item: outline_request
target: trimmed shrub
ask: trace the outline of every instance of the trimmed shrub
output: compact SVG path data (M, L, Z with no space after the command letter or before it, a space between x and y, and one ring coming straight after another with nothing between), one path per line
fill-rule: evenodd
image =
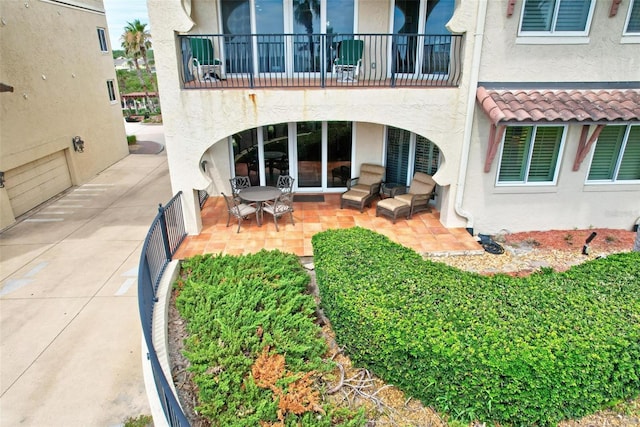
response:
M483 276L422 259L417 253L371 231L357 228L326 231L313 236L314 260L322 307L332 323L338 342L346 347L352 359L415 397L460 421L490 421L515 425L552 425L563 419L584 416L618 400L636 397L640 391L640 253L626 253L586 262L561 274L547 269L523 279L505 275Z
M185 355L190 362L199 397L197 411L215 426L256 426L281 421L287 426L359 426L363 424L363 412L353 413L337 410L327 405L319 404L317 392L309 387L311 376L330 371L334 364L322 359L328 348L315 321L316 304L311 295L307 294L308 275L294 255L264 250L256 254L237 257L205 255L183 260L181 277L174 286L177 292L176 307L187 322L188 337L185 341Z
M137 140L137 136L135 135L127 135L127 139L128 145L132 145L136 144Z

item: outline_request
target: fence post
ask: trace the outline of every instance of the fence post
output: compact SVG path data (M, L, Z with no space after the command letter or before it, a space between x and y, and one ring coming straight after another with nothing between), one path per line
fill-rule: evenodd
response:
M160 229L161 229L163 245L165 250L165 256L167 260L171 260L172 257L169 242L168 232L166 219L165 214L166 209L160 203L158 209L159 213Z
M638 252L640 252L640 228L639 226L636 232L636 236L634 244L633 251Z

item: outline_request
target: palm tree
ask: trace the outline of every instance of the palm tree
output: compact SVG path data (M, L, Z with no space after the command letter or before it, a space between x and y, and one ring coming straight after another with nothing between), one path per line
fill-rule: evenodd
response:
M320 0L298 0L294 2L294 17L295 21L304 26L307 34L308 34L308 49L311 56L310 61L313 61L310 65L310 70L315 70L315 66L313 65L314 59L314 40L312 35L314 31L313 24L314 16L320 16ZM320 29L316 29L317 32Z
M142 59L148 74L152 83L154 91L157 92L148 61L148 51L152 46L150 33L146 28L147 23L142 23L137 19L132 22L128 22L121 37L122 45L125 51L126 56L132 60L137 74L142 86L145 90L145 94L147 103L152 109L153 105L150 98L148 87L142 76L138 60Z

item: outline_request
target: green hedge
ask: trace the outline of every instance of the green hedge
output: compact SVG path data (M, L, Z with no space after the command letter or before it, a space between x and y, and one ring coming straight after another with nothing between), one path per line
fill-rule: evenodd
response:
M548 269L526 278L514 278L506 275L486 276L470 273L438 263L423 260L417 253L392 242L383 236L361 228L323 231L313 237L314 260L323 309L331 321L339 343L346 346L354 362L367 367L384 379L455 419L463 421L481 420L518 425L552 425L562 419L580 417L622 399L632 398L640 394L640 253L619 254L581 264L561 274Z
M286 371L298 374L311 371L328 372L334 365L322 359L328 348L315 321L316 302L307 292L309 277L296 256L276 251L262 251L256 254L243 256L197 256L183 261L181 277L174 286L177 292L176 307L187 322L188 337L185 341L185 355L190 362L199 395L197 411L215 426L258 426L260 421L277 422L278 402L271 390L257 387L250 370L266 346L271 354L284 355ZM363 424L363 412L353 413L324 405L325 417L313 412L296 415L289 413L285 420L285 426L359 426ZM280 378L278 386L285 390L293 378Z

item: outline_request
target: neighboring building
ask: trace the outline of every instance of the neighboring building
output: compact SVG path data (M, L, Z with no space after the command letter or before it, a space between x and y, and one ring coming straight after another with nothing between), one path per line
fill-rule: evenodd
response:
M116 71L122 70L123 71L131 71L135 70L135 68L129 59L121 56L117 58L116 57L113 61L114 63L114 67Z
M4 187L0 189L0 230L14 223L16 218L72 186L82 184L128 154L128 149L112 56L108 42L107 24L102 0L76 0L72 2L52 0L0 1L0 43L2 59L0 63L0 81L3 85L0 95L0 169L4 174ZM75 151L72 139L77 136L85 143L83 152Z
M613 1L521 0L282 0L148 0L173 189L184 191L188 232L199 233L201 226L197 190L206 189L211 195L230 191L228 179L234 175L249 175L255 184L272 184L280 173L293 175L297 192L344 192L344 171L357 177L360 163L371 162L386 165L386 182L406 185L417 170L433 174L438 185L435 203L445 227L469 227L481 233L594 226L631 229L640 212L640 0Z

